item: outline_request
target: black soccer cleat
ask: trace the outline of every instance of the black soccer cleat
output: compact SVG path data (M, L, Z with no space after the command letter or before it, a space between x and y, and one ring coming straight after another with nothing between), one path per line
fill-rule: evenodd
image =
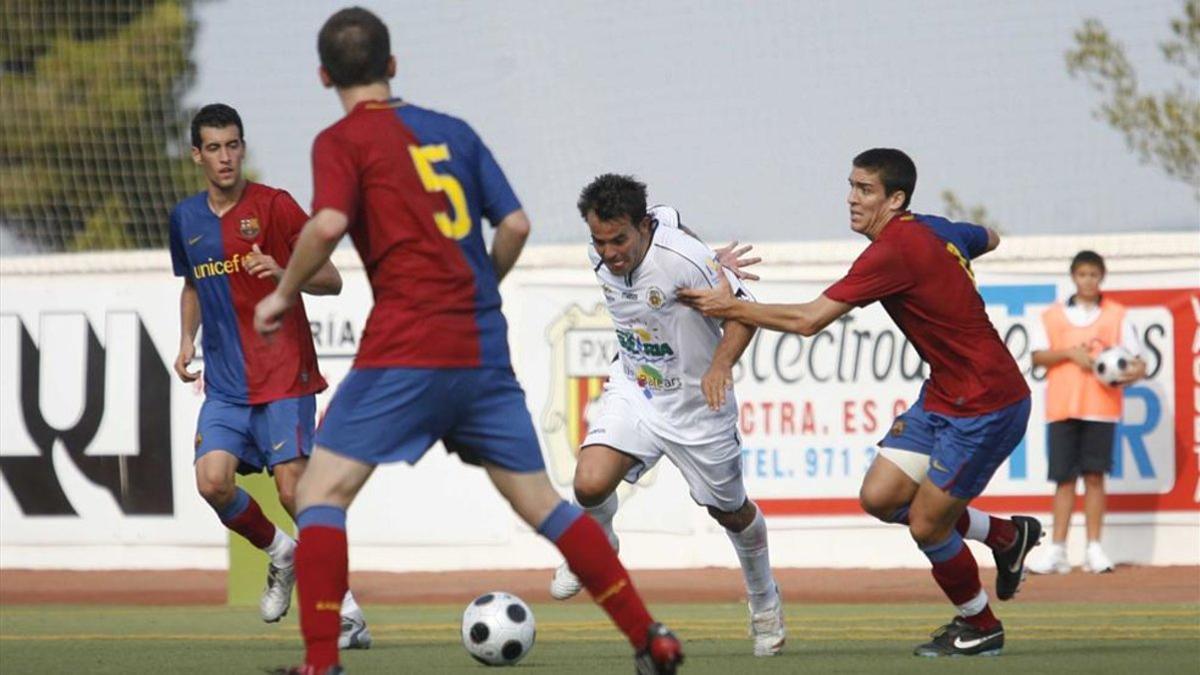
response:
M636 675L674 675L677 671L678 667L684 660L681 643L673 633L659 622L651 624L648 630L648 639L646 647L635 654Z
M1017 515L1011 518L1018 533L1014 542L1006 551L993 551L997 573L996 580L996 595L999 600L1009 600L1015 595L1026 575L1025 561L1027 553L1039 544L1042 536L1042 527L1039 521L1033 517Z
M930 642L917 646L914 650L914 655L925 657L992 656L1000 654L1004 643L1004 631L1002 625L997 623L996 628L983 632L960 617L955 617L952 622L941 627L930 636L934 638Z

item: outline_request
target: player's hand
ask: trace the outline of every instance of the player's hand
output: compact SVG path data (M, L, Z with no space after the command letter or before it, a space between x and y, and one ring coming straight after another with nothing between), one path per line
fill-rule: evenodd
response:
M294 298L286 298L276 291L264 297L255 308L254 323L255 330L260 334L265 336L273 333L281 327L283 315L289 310L294 302Z
M700 311L707 316L722 318L728 318L735 308L738 302L734 296L731 286L724 273L718 275L718 285L714 288L684 288L676 291L676 296L679 301L691 307Z
M1067 358L1082 368L1088 370L1092 369L1094 361L1090 355L1086 345L1080 345L1066 350Z
M763 262L761 257L744 257L753 249L753 245L747 245L737 248L739 241L735 240L726 246L714 250L717 259L720 264L735 274L739 279L744 280L757 281L761 279L758 275L744 271L744 268Z
M702 391L710 409L715 411L720 409L725 403L728 391L732 390L733 382L732 367L714 361L701 380Z
M192 372L187 369L195 355L195 345L192 343L181 344L179 353L175 361L174 366L175 371L180 378L185 383L190 383L195 381L200 377L201 371Z
M273 257L262 252L258 244L253 244L251 253L246 256L245 268L246 272L258 278L271 278L277 281L282 277L283 270L278 264Z

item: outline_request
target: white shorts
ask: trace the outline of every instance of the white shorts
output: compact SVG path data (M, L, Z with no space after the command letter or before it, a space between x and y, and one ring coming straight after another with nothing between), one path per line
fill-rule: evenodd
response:
M689 487L690 496L699 504L728 512L735 511L743 506L747 498L742 476L741 443L735 428L730 428L727 439L704 445L688 445L664 438L653 430L642 420L631 402L618 390L609 388L593 405L597 408L590 416L591 422L582 446L606 445L639 461L624 478L633 484L664 455L679 469Z

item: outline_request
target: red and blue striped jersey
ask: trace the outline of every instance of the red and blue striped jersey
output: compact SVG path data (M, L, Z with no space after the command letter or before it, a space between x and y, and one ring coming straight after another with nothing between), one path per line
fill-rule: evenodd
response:
M348 216L351 238L366 268L374 295L374 305L365 327L355 366L432 368L510 367L506 322L502 314L497 277L479 225L485 217L493 226L521 207L501 168L475 131L462 120L396 100L363 102L317 136L313 148L314 186L313 213L329 207Z
M327 386L318 369L309 323L301 300L285 316L281 329L266 339L254 330L253 320L256 304L277 287L274 280L257 278L245 271L245 259L255 243L282 267L287 265L292 247L308 217L288 192L249 182L237 204L219 218L209 207L205 191L181 201L171 212L169 241L175 275L191 279L197 291L201 308L201 337L206 395L226 402L252 405L319 392Z
M823 293L833 300L862 307L878 300L930 368L925 403L927 410L950 416L975 416L999 410L1028 396L1030 391L1017 365L987 315L983 300L977 290L970 260L985 253L988 239L987 229L968 223L956 223L937 216L905 213L893 218L855 261L847 275Z

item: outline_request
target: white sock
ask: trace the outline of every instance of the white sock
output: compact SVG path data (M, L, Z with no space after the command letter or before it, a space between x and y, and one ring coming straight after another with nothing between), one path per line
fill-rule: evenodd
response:
M775 605L777 601L777 589L770 566L767 531L764 518L756 505L756 514L751 524L740 532L725 530L733 545L741 565L752 612L759 613Z
M362 614L361 609L354 598L351 591L348 589L344 596L340 612L341 616L361 616Z
M601 526L614 550L619 552L619 539L615 533L612 523L619 506L619 500L614 490L600 505L592 507L584 507L585 511Z
M989 598L985 590L981 589L977 595L971 600L962 604L956 605L957 612L964 618L976 615L983 611L983 609L987 607Z
M970 518L968 529L963 538L984 542L990 531L990 516L986 513L977 509L967 506L967 512Z
M293 566L296 541L276 526L274 540L264 550L268 555L276 566L284 568Z

